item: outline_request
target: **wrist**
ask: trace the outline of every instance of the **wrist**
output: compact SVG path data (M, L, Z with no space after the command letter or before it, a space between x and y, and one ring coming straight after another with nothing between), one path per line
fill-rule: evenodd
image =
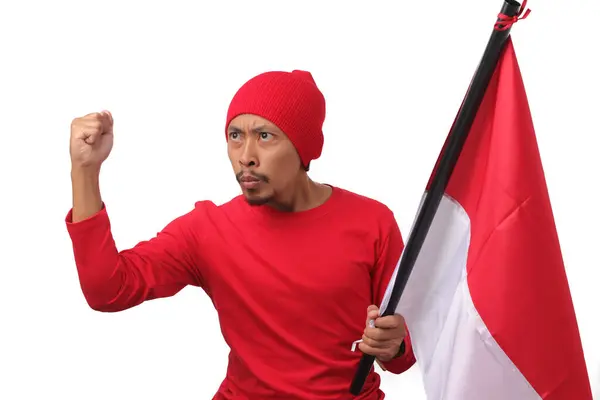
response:
M405 355L406 351L406 344L405 340L403 340L399 347L399 349L397 353L391 358L384 358L376 357L376 360L380 366L381 367L385 370L385 369L382 363L388 363L393 361L396 359L401 357Z
M394 358L398 358L403 356L405 354L406 350L406 342L403 338L403 340L399 348L399 349L398 353L394 356Z
M74 179L78 179L82 178L87 180L92 179L96 179L99 177L101 165L87 165L72 163L71 168L71 177Z

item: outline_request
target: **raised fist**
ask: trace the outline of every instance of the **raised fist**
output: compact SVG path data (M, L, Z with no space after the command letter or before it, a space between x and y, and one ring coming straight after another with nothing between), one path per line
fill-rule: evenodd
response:
M74 167L100 167L111 151L113 144L113 118L109 111L101 111L103 112L91 113L73 120L71 126L70 149L71 161Z

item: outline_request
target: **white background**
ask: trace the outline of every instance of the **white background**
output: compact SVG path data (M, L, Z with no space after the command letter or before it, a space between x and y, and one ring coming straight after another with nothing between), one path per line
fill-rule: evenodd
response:
M312 168L311 177L379 199L394 209L403 233L407 235L428 176L489 37L501 0L401 2L397 1L187 1L2 1L0 8L0 221L2 240L0 244L0 399L211 399L225 373L227 353L211 303L200 290L189 288L172 298L154 301L122 313L104 314L89 310L80 291L64 219L71 202L68 145L70 119L106 108L115 118L115 147L101 174L102 194L108 206L118 247L123 249L149 237L202 198L224 203L239 192L227 159L223 124L228 103L237 88L250 77L266 70L310 69L328 102L324 153ZM530 101L593 386L600 399L600 357L598 229L600 225L597 145L599 100L598 22L600 4L597 0L529 1L533 14L513 27L513 38ZM383 388L391 399L425 399L417 366L401 376L383 374Z

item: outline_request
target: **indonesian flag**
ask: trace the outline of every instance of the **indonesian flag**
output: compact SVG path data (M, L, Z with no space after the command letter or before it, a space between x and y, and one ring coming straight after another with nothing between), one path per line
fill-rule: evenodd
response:
M428 400L588 400L592 397L577 324L527 99L512 42L509 37L422 247L397 308L406 319L416 357L422 373Z

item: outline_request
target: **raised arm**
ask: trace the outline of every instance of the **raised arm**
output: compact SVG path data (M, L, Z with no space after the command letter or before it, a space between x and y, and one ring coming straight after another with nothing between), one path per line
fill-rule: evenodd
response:
M99 182L100 166L110 153L112 146L112 116L107 112L90 114L74 120L71 127L71 148L73 205L66 218L66 226L72 242L74 255L82 291L90 307L97 311L114 312L133 307L149 299L172 296L187 285L203 286L199 269L202 263L197 250L201 237L199 230L202 203L198 203L194 210L174 220L153 238L139 243L131 249L118 251L113 239L108 213L100 195Z

